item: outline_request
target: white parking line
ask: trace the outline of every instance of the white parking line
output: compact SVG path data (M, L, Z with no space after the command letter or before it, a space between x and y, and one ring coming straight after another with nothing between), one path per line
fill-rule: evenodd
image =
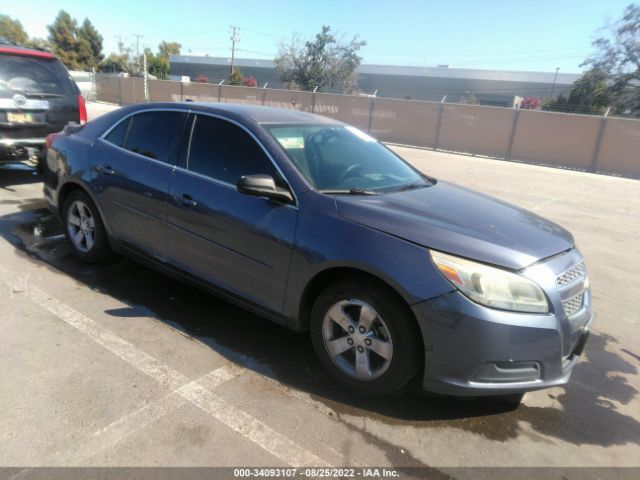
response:
M58 452L46 462L57 465L77 465L103 451L116 445L132 434L144 428L168 413L182 407L188 400L178 392L173 392L134 411L93 433L90 438L83 439L59 452ZM237 377L242 373L242 369L235 366L222 366L183 386L179 390L203 383L208 389L212 389L227 381Z
M21 277L0 266L0 279L11 287L12 292L24 292L31 301L53 314L58 318L77 329L132 366L169 388L183 398L189 401L238 433L286 463L293 466L330 466L325 461L303 448L287 437L211 392L205 387L183 375L125 340L117 336L94 321L50 295ZM231 373L214 371L206 378L207 388L213 383L223 380ZM151 410L140 414L152 418L164 411L165 406L157 405Z

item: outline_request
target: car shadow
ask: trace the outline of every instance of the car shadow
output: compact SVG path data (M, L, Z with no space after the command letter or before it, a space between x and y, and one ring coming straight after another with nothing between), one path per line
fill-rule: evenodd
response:
M536 393L545 396L551 406L541 407L522 405L518 408L490 399L465 400L425 395L414 389L397 396L382 399L357 396L336 385L322 370L307 336L295 333L211 295L126 259L121 259L109 266L87 266L71 254L56 218L43 208L0 216L0 234L36 262L45 263L93 289L124 302L128 307L108 310L104 313L124 319L150 315L200 341L230 360L290 387L307 393L315 400L325 405L338 417L365 417L389 424L404 425L427 430L431 428L458 428L501 442L532 431L575 444L618 445L637 441L640 436L640 424L636 417L623 413L624 407L635 401L638 393L625 376L638 374L638 358L636 353L618 349L616 338L594 333L587 347L585 358L575 368L572 380L565 388Z

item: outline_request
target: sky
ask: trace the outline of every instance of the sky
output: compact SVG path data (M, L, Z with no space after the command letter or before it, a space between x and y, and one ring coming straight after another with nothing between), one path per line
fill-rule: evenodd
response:
M106 54L117 50L118 38L135 49L136 34L140 35L140 48L149 47L155 51L160 40L176 41L182 44L182 53L207 54L214 56L230 56L230 25L239 27L238 57L272 59L281 43L290 41L295 33L306 39L314 36L326 24L348 40L357 35L368 43L361 51L364 63L431 66L441 64L460 67L508 70L581 72L580 64L592 52L591 43L607 24L618 18L630 0L447 0L324 0L316 2L307 0L154 0L93 0L71 1L39 0L1 0L0 11L20 20L30 36L47 37L46 26L51 23L60 9L64 9L80 22L87 16L102 35Z

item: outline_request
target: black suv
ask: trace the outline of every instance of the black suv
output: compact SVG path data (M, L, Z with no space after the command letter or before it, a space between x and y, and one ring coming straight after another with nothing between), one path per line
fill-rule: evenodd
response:
M52 133L61 131L69 122L86 123L86 109L83 97L64 66L55 56L48 52L25 48L0 40L0 164L28 160L35 161L42 160L47 136Z

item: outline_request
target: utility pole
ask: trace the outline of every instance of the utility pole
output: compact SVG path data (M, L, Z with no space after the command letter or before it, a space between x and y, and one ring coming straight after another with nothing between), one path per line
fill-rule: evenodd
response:
M136 38L136 65L138 66L138 70L140 70L140 66L139 47L139 39L144 36L139 34L134 34L134 35Z
M550 95L553 100L553 96L556 83L558 72L560 67L556 67L556 69L553 84L552 83L551 95Z
M240 41L239 34L239 27L235 26L231 26L230 29L230 39L232 42L231 68L231 74L233 74L234 63L235 53L235 47L236 43Z

